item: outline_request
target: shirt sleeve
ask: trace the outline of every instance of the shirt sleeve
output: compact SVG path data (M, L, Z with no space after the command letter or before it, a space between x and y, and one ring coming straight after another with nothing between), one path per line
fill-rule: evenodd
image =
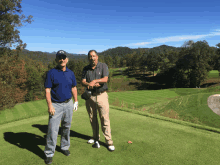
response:
M104 62L103 65L103 74L102 72L103 76L104 77L108 77L109 75L108 67Z
M82 79L86 79L86 74L87 70L85 66L82 73Z
M74 73L72 75L72 87L74 87L78 84L77 83Z
M50 71L48 71L46 75L46 77L44 85L45 88L52 88L52 75Z

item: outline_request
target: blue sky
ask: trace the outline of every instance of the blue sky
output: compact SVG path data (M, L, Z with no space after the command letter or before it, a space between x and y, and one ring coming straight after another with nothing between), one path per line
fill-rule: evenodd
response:
M110 48L114 48L120 46L126 46L132 48L150 48L162 45L166 45L178 47L182 46L185 41L192 40L195 42L206 40L210 46L216 47L216 44L220 43L220 0L201 1L197 0L187 0L183 1L171 0L158 0L150 1L132 0L90 1L86 0L82 1L66 0L22 0L22 14L28 15L32 15L34 20L31 24L27 24L19 29L21 38L27 45L26 49L33 51L54 52L52 51L64 50L69 53L87 54L89 50L94 49L101 52Z

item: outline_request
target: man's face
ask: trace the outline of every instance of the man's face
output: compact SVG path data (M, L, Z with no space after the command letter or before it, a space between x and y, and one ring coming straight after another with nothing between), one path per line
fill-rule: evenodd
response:
M89 54L88 59L89 61L91 66L93 66L97 65L98 61L98 57L96 53L94 52L90 52L90 56Z
M56 61L57 63L61 68L66 66L67 62L68 62L68 58L62 59L64 58L58 58L57 56Z

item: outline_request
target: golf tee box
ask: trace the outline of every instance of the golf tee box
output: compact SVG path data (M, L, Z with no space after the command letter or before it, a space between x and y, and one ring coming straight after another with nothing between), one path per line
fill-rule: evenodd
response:
M216 95L212 95L208 97L207 102L208 105L211 110L215 113L220 116L220 94L214 94Z

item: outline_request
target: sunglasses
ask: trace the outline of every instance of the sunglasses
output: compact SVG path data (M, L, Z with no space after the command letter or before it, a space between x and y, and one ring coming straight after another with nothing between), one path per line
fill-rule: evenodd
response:
M65 60L66 59L66 55L60 55L56 58L60 60L62 59Z

